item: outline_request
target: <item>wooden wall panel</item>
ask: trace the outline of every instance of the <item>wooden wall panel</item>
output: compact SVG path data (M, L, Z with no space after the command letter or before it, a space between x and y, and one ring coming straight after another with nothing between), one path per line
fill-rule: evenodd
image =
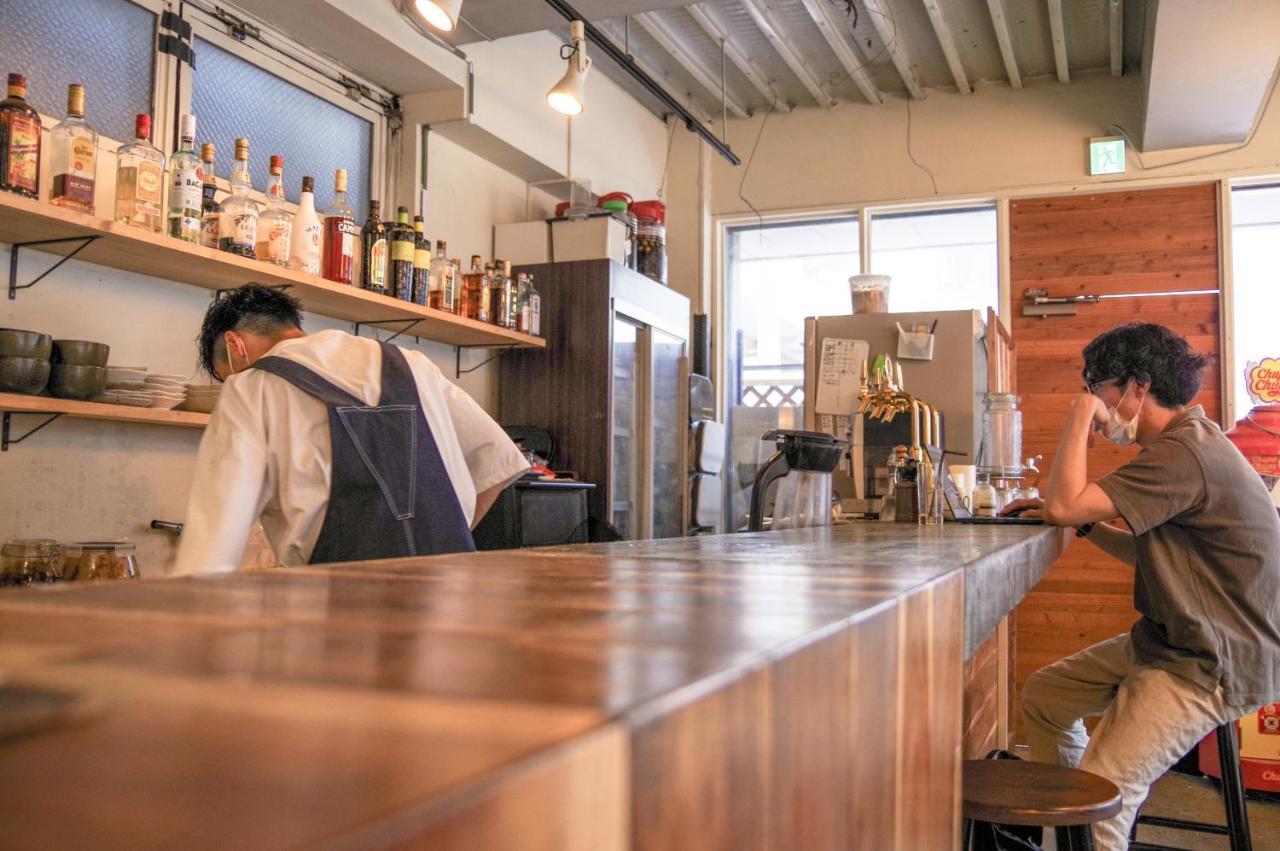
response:
M1001 634L997 629L977 649L965 666L963 749L963 754L966 759L982 758L998 744L1000 685L999 649Z
M1123 322L1146 321L1167 325L1185 336L1200 353L1219 355L1219 266L1217 185L1209 183L1167 188L1017 200L1010 203L1011 288L1016 312L1012 319L1024 423L1024 455L1044 454L1043 470L1051 468L1065 412L1072 396L1081 391L1082 348L1096 335ZM1015 671L1018 689L1032 671L1129 629L1138 616L1132 608L1133 571L1086 542L1075 542L1018 609L1018 642ZM1043 287L1051 297L1086 294L1177 293L1155 297L1108 299L1093 305L1081 305L1075 316L1041 318L1020 316L1023 291ZM1089 476L1094 479L1121 465L1138 451L1099 442L1089 453ZM1221 420L1219 370L1211 364L1196 403L1204 405L1209 416ZM1213 294L1183 294L1198 290L1214 290Z

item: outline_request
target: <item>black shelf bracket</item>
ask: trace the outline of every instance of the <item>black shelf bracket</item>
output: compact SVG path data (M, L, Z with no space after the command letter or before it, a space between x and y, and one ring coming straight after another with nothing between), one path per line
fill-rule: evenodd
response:
M79 237L71 237L12 243L11 249L9 275L9 300L16 300L18 290L31 288L100 237L96 235ZM22 285L17 284L17 273L20 248L67 243L80 242L78 246L30 282Z
M506 344L460 345L456 347L455 378L459 378L463 375L471 373L483 367L501 355L504 351L521 347L518 343ZM488 358L466 369L461 369L462 351L468 349L497 349Z
M5 411L3 414L2 425L0 425L0 451L8 451L11 446L22 442L55 421L64 415L57 413L51 415L19 437L11 437L11 417L13 412Z
M422 320L415 318L408 319L398 318L399 319L369 321L365 322L359 322L354 324L354 334L359 337L362 327L371 327L380 328L384 325L390 325L399 323L404 326L396 330L394 334L382 342L390 342L403 335L416 325ZM415 336L415 341L420 339Z

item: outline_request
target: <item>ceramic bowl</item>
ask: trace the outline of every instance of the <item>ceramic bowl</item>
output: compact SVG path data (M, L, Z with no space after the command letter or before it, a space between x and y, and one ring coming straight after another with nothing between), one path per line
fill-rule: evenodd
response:
M16 357L0 357L0 391L28 394L39 394L45 389L50 377L50 363L47 359Z
M54 364L51 373L49 388L52 395L59 398L89 400L102 395L105 390L107 370L103 367L65 364Z
M0 329L0 357L11 357L49 360L52 354L52 338L48 335L37 332L14 329Z
M88 341L62 340L54 340L52 361L56 364L60 364L106 368L110 350L109 346L103 343Z

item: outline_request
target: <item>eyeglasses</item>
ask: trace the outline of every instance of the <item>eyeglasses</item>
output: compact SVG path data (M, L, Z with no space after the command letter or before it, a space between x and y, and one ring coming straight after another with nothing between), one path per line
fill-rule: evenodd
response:
M1089 381L1087 377L1083 386L1084 391L1091 394L1096 395L1099 388L1109 383L1118 383L1117 379L1112 378Z

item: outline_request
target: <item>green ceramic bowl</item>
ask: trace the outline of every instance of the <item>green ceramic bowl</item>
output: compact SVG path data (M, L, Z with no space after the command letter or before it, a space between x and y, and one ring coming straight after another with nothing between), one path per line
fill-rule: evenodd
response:
M6 329L0 328L0 357L11 357L49 360L52 353L52 338L48 335L37 332L14 329Z
M105 390L107 371L104 367L63 364L54 364L51 373L49 388L52 395L59 398L83 400L89 400L101 396Z
M88 341L60 340L54 340L52 344L53 348L52 357L53 363L80 366L103 367L107 365L110 350L107 344Z
M16 357L0 357L0 391L27 394L40 394L45 388L50 378L50 363L47 359Z

